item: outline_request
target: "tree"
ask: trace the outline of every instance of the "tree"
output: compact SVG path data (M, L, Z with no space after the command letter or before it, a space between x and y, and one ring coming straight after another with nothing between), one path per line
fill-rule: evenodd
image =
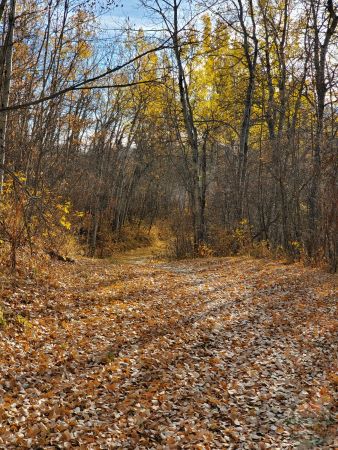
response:
M318 241L320 214L320 207L318 198L321 180L322 164L322 147L324 123L324 117L326 97L329 87L329 83L327 79L327 66L328 50L331 42L334 37L338 22L338 16L332 0L323 1L319 0L310 0L308 6L310 10L311 26L313 33L311 37L310 50L313 54L313 63L316 105L316 120L315 137L313 150L312 169L312 177L308 201L309 205L309 230L308 247L309 255L312 256L318 251L319 242Z
M2 187L4 180L4 173L3 166L5 162L6 154L6 136L8 116L8 112L6 109L8 106L12 73L13 42L15 22L16 0L10 0L9 6L7 23L5 26L6 32L1 50L0 59L0 100L1 108L6 110L0 112L0 165L1 163L0 172L0 192L2 192ZM6 1L2 1L0 7L0 19L3 15L6 4Z

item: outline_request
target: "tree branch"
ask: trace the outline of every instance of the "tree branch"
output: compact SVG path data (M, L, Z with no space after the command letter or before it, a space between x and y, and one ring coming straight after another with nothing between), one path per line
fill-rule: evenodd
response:
M103 88L101 89L114 88L122 88L140 85L143 84L150 84L152 83L157 84L161 83L162 79L154 79L152 80L147 80L143 81L126 83L122 84L99 85L85 86L74 88L74 90L83 90L98 89Z
M117 72L127 66L149 54L171 47L166 45L169 39L160 45L154 48L148 50L132 58L126 62L111 69L109 68L104 72L94 77L89 78L80 82L49 95L33 100L20 104L15 104L4 108L0 108L0 112L6 111L10 111L22 109L42 103L56 98L66 93L76 90L78 90L90 83L97 81L109 75ZM120 86L116 85L115 87L127 87L125 86ZM90 86L87 87L90 89Z

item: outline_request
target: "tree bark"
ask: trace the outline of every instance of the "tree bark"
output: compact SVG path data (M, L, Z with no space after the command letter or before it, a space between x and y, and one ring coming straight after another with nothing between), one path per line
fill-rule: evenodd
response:
M1 108L7 108L9 103L9 97L12 73L13 42L15 22L15 18L16 0L10 0L8 22L8 27L2 54L2 64L1 83L0 94ZM2 167L4 166L6 157L6 135L8 116L8 111L0 111L0 163ZM2 193L4 178L4 171L1 167L0 172L0 193ZM3 12L4 2L2 2L0 10L1 14Z
M178 32L178 16L179 2L174 0L173 5L173 24L174 28L172 32L172 37L173 45L178 71L178 83L180 98L186 133L187 133L189 145L192 152L192 182L191 203L193 219L194 237L194 250L196 254L200 246L206 239L205 208L206 172L206 158L205 147L201 146L198 141L198 135L194 120L192 108L190 102L189 93L182 61Z
M248 149L248 145L252 107L255 88L256 69L258 54L258 40L256 36L256 27L252 0L249 0L249 13L251 17L252 25L252 34L251 37L244 20L244 13L242 1L238 0L239 8L239 19L243 35L243 46L247 65L249 73L249 80L245 95L243 116L240 133L239 156L237 177L238 179L238 209L237 214L240 221L243 217L243 211L247 171ZM253 56L250 43L249 41L250 37L253 42Z
M318 196L320 187L321 171L321 158L324 121L325 99L328 88L326 81L326 64L328 47L331 40L335 33L338 22L338 17L333 4L333 0L328 0L326 6L328 15L327 20L327 26L323 42L322 43L320 38L322 25L318 23L318 9L320 5L317 0L311 0L311 10L313 22L314 36L314 52L315 86L317 101L316 122L316 126L312 159L312 177L308 201L309 209L309 227L308 250L309 256L313 257L318 250L319 243L318 240L318 230L320 218L320 206L318 202Z

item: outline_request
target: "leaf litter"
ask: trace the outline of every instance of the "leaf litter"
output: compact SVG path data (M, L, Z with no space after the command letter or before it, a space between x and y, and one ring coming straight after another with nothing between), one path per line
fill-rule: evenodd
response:
M210 259L168 263L118 264L84 259L71 266L54 263L53 279L42 283L28 283L4 290L2 302L9 323L0 330L0 449L53 448L108 449L325 449L336 448L336 413L337 359L335 277L315 269L241 257Z

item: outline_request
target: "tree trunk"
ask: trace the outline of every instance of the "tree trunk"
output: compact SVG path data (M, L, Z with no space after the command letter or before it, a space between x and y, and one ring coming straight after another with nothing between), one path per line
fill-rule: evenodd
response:
M247 172L248 146L249 134L250 128L251 114L255 87L256 69L258 54L258 41L256 35L256 26L254 16L254 12L252 0L249 0L249 13L251 17L252 25L252 32L250 33L245 22L242 1L238 0L239 8L239 19L243 35L243 46L249 73L249 79L244 102L244 109L240 133L239 156L237 177L238 181L238 192L237 219L240 220L243 218L243 210ZM249 39L253 40L253 55Z
M312 257L318 252L320 243L318 238L319 232L319 224L321 216L320 206L318 202L318 197L321 179L321 159L324 119L325 99L328 88L326 81L326 60L328 48L331 39L334 35L338 22L338 18L332 0L327 1L326 9L328 14L327 19L327 27L324 35L321 24L318 24L318 6L315 0L311 0L311 10L313 22L314 36L314 51L313 51L315 75L315 85L317 101L316 127L312 161L312 177L308 201L309 211L309 225L308 250L309 256ZM323 34L324 36L323 42L320 41Z
M8 28L4 44L2 55L2 64L1 83L0 94L1 108L8 108L12 71L13 42L15 19L16 0L11 0L10 5L8 21ZM4 167L6 156L6 143L5 145L8 116L8 111L2 111L0 114L0 162L1 166L0 171L0 192L2 193L4 178ZM4 6L2 1L1 8L2 10Z
M190 102L187 83L181 57L181 51L178 34L178 13L179 3L175 0L174 1L173 11L174 15L174 29L172 33L172 39L178 70L178 82L180 97L180 101L184 120L185 128L192 153L192 208L194 235L194 252L197 253L200 246L206 239L205 218L205 200L206 178L206 158L205 147L199 144L197 131L194 122L193 113Z

